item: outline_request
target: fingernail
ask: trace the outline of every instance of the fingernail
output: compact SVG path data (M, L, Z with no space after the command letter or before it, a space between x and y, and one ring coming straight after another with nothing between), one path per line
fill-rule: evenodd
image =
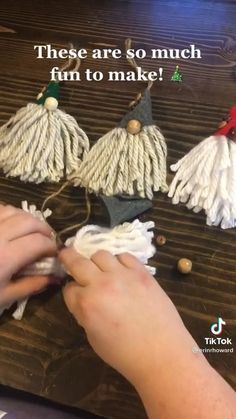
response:
M54 242L56 239L56 233L53 231L51 231L50 236L50 237Z

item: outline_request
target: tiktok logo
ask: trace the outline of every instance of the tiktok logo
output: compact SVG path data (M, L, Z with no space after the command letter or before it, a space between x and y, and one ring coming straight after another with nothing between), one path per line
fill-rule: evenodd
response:
M222 332L223 326L227 324L226 323L221 317L218 317L216 322L211 325L210 327L211 333L216 337L206 337L204 338L206 346L203 348L193 347L193 353L201 352L204 353L220 353L218 352L230 353L234 352L234 349L232 345L232 339L228 337L227 338L217 337L215 336L220 335Z
M220 335L222 332L223 327L221 326L226 325L226 323L220 316L217 320L217 322L212 324L210 328L210 329L212 333L212 334L216 335Z

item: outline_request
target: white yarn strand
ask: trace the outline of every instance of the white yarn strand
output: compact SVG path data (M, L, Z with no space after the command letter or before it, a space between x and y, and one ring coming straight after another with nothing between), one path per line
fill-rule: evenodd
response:
M137 164L138 168L137 179L136 177L137 183L137 190L140 196L143 198L145 197L144 186L144 181L143 183L144 177L144 148L143 143L144 142L140 141L137 146L138 148L138 156L137 154L138 159Z
M137 148L135 142L135 138L134 136L129 134L128 142L129 141L130 142L129 153L129 163L130 171L129 175L128 194L130 195L134 195L134 181L136 180L138 171L138 167L137 163L138 157L137 159L138 153L138 146Z
M150 140L151 145L154 149L155 157L156 155L157 160L156 164L159 169L156 168L156 172L153 175L154 187L154 191L159 191L159 188L163 192L168 192L168 187L166 181L167 170L166 166L167 150L167 146L164 137L158 127L154 126L145 127L143 131L148 130L147 134ZM154 160L156 158L153 156Z

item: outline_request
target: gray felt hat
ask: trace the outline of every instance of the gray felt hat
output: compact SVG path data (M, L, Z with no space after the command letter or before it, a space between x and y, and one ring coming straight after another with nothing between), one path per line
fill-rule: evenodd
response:
M151 101L150 90L146 89L143 94L141 99L135 107L135 108L128 112L122 119L119 124L119 127L125 128L130 120L139 120L143 127L144 126L151 125L153 124L152 113L152 106Z
M113 228L115 226L126 221L128 221L138 216L144 212L152 208L152 201L146 198L141 198L138 196L127 196L129 195L111 196L99 195L100 200L104 207L105 208L106 224Z

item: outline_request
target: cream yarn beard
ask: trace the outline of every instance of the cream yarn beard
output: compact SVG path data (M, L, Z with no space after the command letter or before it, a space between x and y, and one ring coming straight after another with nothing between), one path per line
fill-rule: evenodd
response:
M66 175L72 175L78 168L81 162L79 156L85 156L89 149L89 141L86 134L78 125L75 119L70 115L57 108L51 110L42 105L30 103L25 107L21 108L7 123L0 128L0 165L6 175L14 177L19 176L22 181L27 181L36 183L40 183L45 181L52 182L57 182Z
M167 192L168 188L166 182L166 163L167 149L165 140L160 130L154 125L144 126L140 132L135 134L129 133L125 128L121 127L115 128L102 137L93 147L83 161L76 174L77 178L74 181L75 186L81 185L96 193L102 193L108 196L123 194L133 195L137 194L141 197L153 198L153 192L160 191Z
M67 247L73 246L77 252L85 257L89 258L99 250L106 250L115 255L128 252L137 258L147 269L153 276L156 272L155 268L148 265L148 260L155 255L155 247L152 245L153 231L151 231L155 226L154 222L150 221L142 223L137 219L130 223L127 222L113 228L106 228L93 225L88 225L80 229L75 236L67 240L65 244ZM21 275L54 275L62 278L67 275L57 258L49 257L30 265L20 272ZM53 213L49 209L45 210L43 214L37 210L35 205L28 205L27 201L22 202L22 208L43 221ZM22 317L26 306L27 298L25 300L18 302L18 306L12 316L19 321Z
M166 182L166 176L167 172L166 168L167 148L165 139L158 126L154 123L152 115L152 105L150 91L151 85L144 90L143 94L139 94L129 110L123 117L117 126L100 138L93 146L83 160L73 179L75 186L82 186L93 192L102 194L108 196L124 195L137 196L151 200L154 192L160 191L164 193L168 192L168 186Z

